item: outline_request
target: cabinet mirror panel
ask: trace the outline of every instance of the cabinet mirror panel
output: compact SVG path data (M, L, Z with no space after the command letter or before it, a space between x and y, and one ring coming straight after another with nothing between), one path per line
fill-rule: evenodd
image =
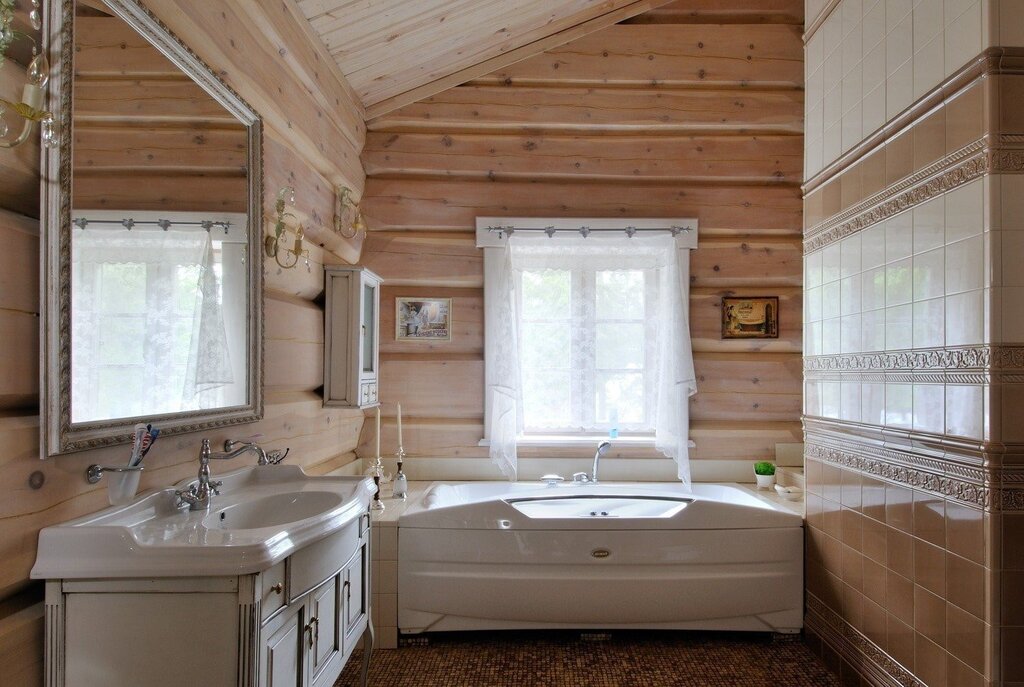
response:
M136 0L80 0L53 4L50 54L57 70L51 81L50 103L70 103L60 111L59 145L45 155L44 211L46 237L44 345L44 457L127 441L134 423L144 419L171 433L255 420L261 416L261 341L260 198L262 182L260 124L257 114Z

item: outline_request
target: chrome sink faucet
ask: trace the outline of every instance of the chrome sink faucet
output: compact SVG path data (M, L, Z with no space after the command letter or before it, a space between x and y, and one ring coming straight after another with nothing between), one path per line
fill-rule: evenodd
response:
M257 466L276 465L281 463L288 454L291 449L277 450L268 452L254 442L249 442L237 440L225 440L224 447L225 452L232 452L237 448L241 449L232 454L234 456L238 455L246 450L250 450L257 454Z

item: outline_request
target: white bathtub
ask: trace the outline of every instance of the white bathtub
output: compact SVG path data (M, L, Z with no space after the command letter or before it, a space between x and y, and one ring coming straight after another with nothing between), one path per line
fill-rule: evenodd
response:
M627 628L798 632L802 626L803 578L802 518L737 486L700 484L687 491L680 484L652 483L547 486L536 483L479 482L463 484L434 483L399 519L399 555L398 622L401 633L486 629Z

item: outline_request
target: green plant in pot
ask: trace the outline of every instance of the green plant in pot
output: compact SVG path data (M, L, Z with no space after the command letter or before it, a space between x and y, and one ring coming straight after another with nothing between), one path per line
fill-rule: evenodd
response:
M770 489L775 483L775 477L776 467L773 462L765 461L759 461L754 463L754 471L758 489Z

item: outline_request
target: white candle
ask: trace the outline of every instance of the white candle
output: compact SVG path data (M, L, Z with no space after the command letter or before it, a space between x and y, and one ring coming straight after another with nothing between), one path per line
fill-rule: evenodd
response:
M376 457L379 462L381 456L380 452L381 432L381 416L380 409L379 404L376 409Z
M402 416L401 405L399 402L397 405L397 421L398 443L398 448L400 452L403 446L402 429Z

